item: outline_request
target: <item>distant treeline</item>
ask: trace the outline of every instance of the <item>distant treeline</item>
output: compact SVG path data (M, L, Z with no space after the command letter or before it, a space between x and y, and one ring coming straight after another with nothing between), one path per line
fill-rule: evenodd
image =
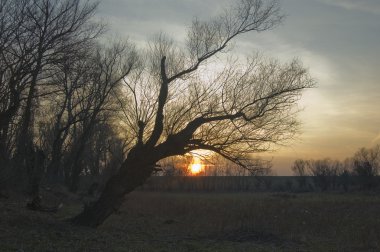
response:
M139 189L145 191L158 191L181 192L302 192L325 191L356 191L363 190L363 184L362 177L356 176L345 177L341 176L336 177L330 176L324 178L329 184L328 188L321 188L320 179L315 176L261 176L257 177L251 176L157 176L150 179ZM380 181L380 177L373 177L373 185L372 190L379 190ZM300 182L302 178L302 184Z
M312 176L313 185L323 191L336 189L337 186L342 186L345 191L348 191L352 184L362 190L369 190L376 189L379 185L379 181L378 179L380 167L380 144L372 148L361 148L351 157L347 158L343 161L333 160L328 158L316 160L307 160L299 159L294 162L292 169L297 178L298 186L302 189L306 189L308 186L308 181L307 176Z

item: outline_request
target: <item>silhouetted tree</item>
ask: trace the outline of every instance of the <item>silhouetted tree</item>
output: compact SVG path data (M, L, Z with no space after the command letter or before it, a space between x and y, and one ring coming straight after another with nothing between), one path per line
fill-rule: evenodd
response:
M344 171L344 165L340 161L327 158L320 160L311 160L305 161L309 172L313 177L314 185L324 191L328 189L337 189L339 183L338 179Z
M117 137L114 126L118 110L118 106L115 94L121 92L119 87L123 79L131 70L137 62L133 46L127 42L112 42L106 47L96 44L86 47L74 57L70 57L56 65L59 71L55 71L52 78L55 95L44 100L45 104L49 104L50 111L45 111L45 117L40 119L40 134L46 144L46 148L51 157L48 167L49 178L56 178L60 181L65 180L68 186L73 190L77 189L80 174L88 169L91 163L97 167L92 166L91 173L100 174L99 163L107 161L108 157L104 154L113 147L111 145Z
M308 170L307 171L308 164L306 160L298 159L296 160L295 160L291 168L295 176L297 176L297 180L299 188L299 189L304 190L305 190L307 186L307 182Z
M34 115L39 98L49 94L45 92L51 83L50 79L54 66L63 59L74 55L84 45L96 38L102 30L102 26L90 22L98 3L82 2L78 0L29 0L11 1L3 0L0 4L0 89L0 158L7 160L13 159L18 164L14 166L27 171L29 162L30 150L34 148ZM10 128L13 131L11 135Z
M342 166L342 170L340 171L339 178L340 185L342 186L344 191L347 192L349 189L350 184L351 186L352 180L351 181L352 173L352 159L348 158L344 160Z
M307 161L308 168L311 175L313 176L314 184L318 187L323 191L325 191L330 188L335 189L337 185L337 179L342 167L342 165L339 161L335 161L327 158L326 159L320 160L313 160Z
M84 149L93 132L94 126L98 123L100 113L107 107L107 103L112 93L121 82L130 72L138 61L133 47L128 44L122 43L117 43L103 49L101 48L95 51L94 58L90 58L89 73L90 78L85 88L80 89L84 92L80 95L81 98L79 103L80 111L80 130L77 135L70 154L70 158L66 160L65 166L65 170L68 175L65 177L70 179L70 187L73 191L77 191L79 174L84 170L81 164L81 160Z
M109 179L99 199L73 219L74 223L96 227L121 206L125 195L144 183L152 174L158 161L170 156L181 155L197 149L208 149L248 169L255 170L256 166L250 162L249 154L267 150L271 144L291 138L296 131L295 111L294 106L305 88L312 87L314 83L309 77L306 70L296 61L283 65L277 62L263 59L256 55L248 59L247 63L243 65L231 59L225 64L223 70L210 73L210 78L204 77L211 59L218 60L217 55L228 51L231 40L245 33L255 31L259 32L272 28L280 22L282 17L279 13L279 4L275 1L265 2L261 0L243 0L218 17L206 22L195 20L189 30L185 51L175 46L173 41L161 34L150 44L150 48L141 67L125 78L125 85L129 92L129 102L126 108L126 120L135 136L135 142L116 175Z
M377 176L379 171L380 165L380 144L372 148L362 148L357 151L354 155L352 159L353 170L353 174L359 177L362 188L367 189L371 189L376 186L376 174Z

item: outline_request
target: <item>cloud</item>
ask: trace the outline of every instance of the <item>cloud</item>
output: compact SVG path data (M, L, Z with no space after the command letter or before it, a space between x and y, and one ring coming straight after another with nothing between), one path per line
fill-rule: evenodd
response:
M380 15L380 1L376 0L364 0L360 1L354 0L333 0L335 1L327 0L323 0L321 1L327 4L336 6L341 7L348 10L354 10L367 12L375 14Z
M107 0L100 3L98 16L109 25L111 32L115 32L122 37L128 37L137 44L142 46L155 35L162 32L168 35L177 42L183 41L186 37L188 28L195 17L202 19L208 19L216 14L220 13L221 8L227 5L229 0L187 0L183 1L169 0Z

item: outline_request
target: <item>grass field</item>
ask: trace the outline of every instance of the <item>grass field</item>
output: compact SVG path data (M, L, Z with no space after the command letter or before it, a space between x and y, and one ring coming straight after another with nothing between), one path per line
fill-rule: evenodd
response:
M78 227L70 225L65 219L81 210L80 201L66 201L62 210L55 214L50 214L30 211L25 209L25 200L21 197L0 200L0 251L17 251L21 252L44 251L212 251L380 251L380 196L360 194L328 194L312 193L308 194L266 193L215 193L211 194L135 192L129 195L122 209L97 229Z

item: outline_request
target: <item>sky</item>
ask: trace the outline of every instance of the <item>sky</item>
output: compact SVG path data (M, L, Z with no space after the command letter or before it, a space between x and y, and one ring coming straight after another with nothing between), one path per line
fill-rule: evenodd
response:
M299 104L301 111L298 117L302 124L299 135L285 146L278 147L275 151L265 154L264 158L273 159L273 169L277 175L291 175L291 164L296 158L309 159L329 158L342 160L354 154L357 149L363 147L370 147L380 143L380 0L282 0L282 10L286 17L283 23L275 29L261 33L253 33L242 37L235 41L235 52L242 55L257 51L285 62L298 58L308 70L317 83L317 87L306 91ZM224 0L102 0L97 14L109 25L111 33L123 38L128 38L138 44L143 44L158 32L165 32L175 40L180 41L186 37L186 31L194 17L207 20L210 16L216 15L221 8L232 1Z

